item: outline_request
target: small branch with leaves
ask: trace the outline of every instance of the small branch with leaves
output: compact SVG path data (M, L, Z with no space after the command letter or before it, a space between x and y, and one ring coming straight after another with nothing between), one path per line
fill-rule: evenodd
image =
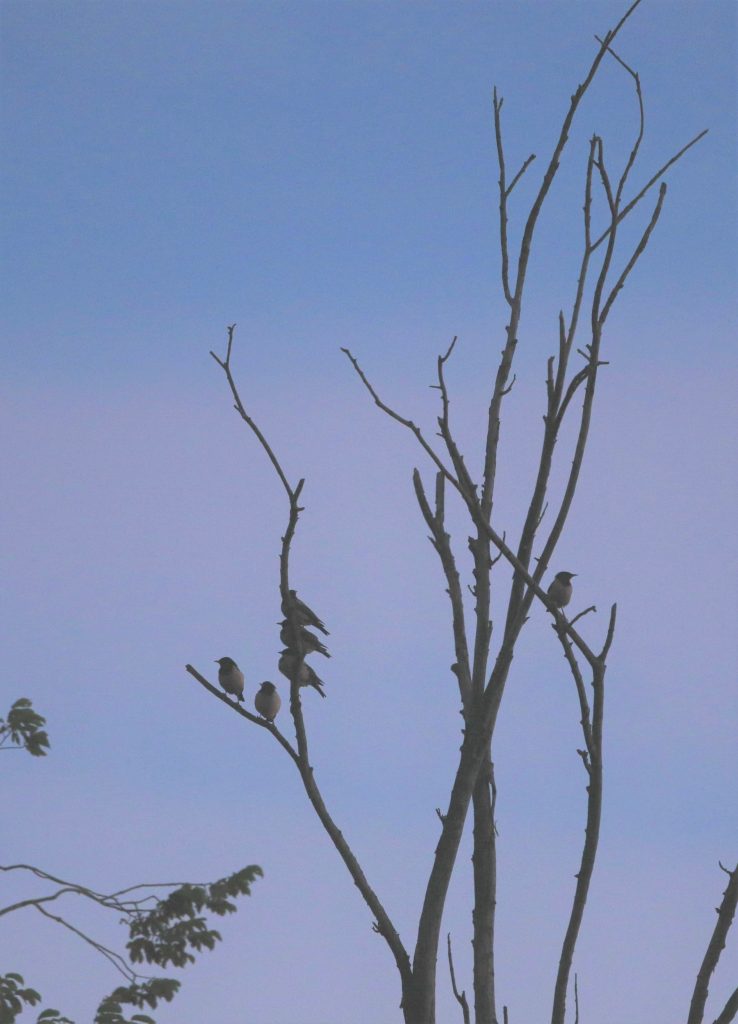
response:
M171 1001L181 984L177 979L144 975L134 965L145 963L163 967L184 967L205 949L212 950L221 938L220 933L208 925L206 914L222 917L237 910L235 898L250 894L252 884L263 872L253 864L213 883L142 883L109 893L102 893L81 884L59 878L31 864L0 865L0 871L27 873L58 888L49 894L28 897L0 909L0 917L30 908L74 935L106 959L126 982L102 1000L96 1012L95 1024L126 1024L121 1016L123 1005L155 1009L160 1000ZM60 913L51 913L48 905L69 896L80 897L114 913L128 929L127 956L109 948L72 923ZM35 990L24 988L23 976L12 974L0 979L0 994L6 985L8 1003L20 1012L22 1001L32 1006L42 998ZM50 1010L39 1016L38 1021L63 1024L57 1010ZM149 1019L135 1014L131 1020L140 1024Z
M48 735L44 728L47 720L33 709L31 700L27 698L20 698L14 702L5 718L0 717L0 750L6 751L13 750L24 750L35 757L45 756L50 746Z

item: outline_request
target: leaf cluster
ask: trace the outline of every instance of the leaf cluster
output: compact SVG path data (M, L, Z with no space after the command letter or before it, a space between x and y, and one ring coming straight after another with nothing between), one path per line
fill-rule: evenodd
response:
M33 710L31 701L26 698L20 698L14 702L6 718L0 717L0 748L9 740L12 747L24 749L31 755L36 757L45 756L50 745L47 733L43 728L46 723L45 718Z
M155 1009L159 1000L170 1002L181 986L178 980L163 978L152 978L142 982L119 987L99 1004L94 1020L94 1024L155 1024L155 1020L146 1014L135 1014L130 1018L125 1018L122 1004L129 1004L141 1009L145 1006Z
M24 1011L24 1005L32 1007L41 1001L41 995L35 989L25 986L24 978L20 974L11 972L0 976L0 1024L13 1024L17 1016ZM47 1009L40 1012L37 1018L37 1024L75 1024L69 1018L62 1016L57 1009Z
M25 987L24 979L19 973L9 973L0 977L0 1024L12 1024L18 1014L24 1010L24 1003L32 1007L41 1000L40 994L34 989Z
M143 899L121 900L115 897L98 897L86 890L87 895L106 906L115 906L127 915L121 920L128 925L130 938L127 946L131 962L183 967L195 960L194 953L213 948L221 938L220 933L208 927L205 915L211 913L221 917L236 912L235 898L250 894L253 881L264 874L259 866L251 865L215 882L207 884L186 883L175 888L164 897L148 896ZM156 1009L160 1000L171 1001L182 985L178 980L162 977L147 978L127 967L123 958L87 939L117 965L130 983L117 988L99 1003L93 1024L156 1024L152 1017L140 1013L126 1017L124 1007ZM0 975L0 1024L13 1024L26 1007L41 1002L41 995L33 988L25 988L24 978L18 974ZM46 1009L38 1016L36 1024L75 1024L56 1009ZM155 906L145 908L144 903L152 899Z
M251 882L263 873L258 866L248 866L229 876L208 885L185 884L169 893L166 898L159 900L152 909L138 910L130 923L130 940L127 944L131 963L147 962L165 966L183 967L196 959L191 951L201 952L203 948L211 950L222 937L217 930L209 928L204 913L209 912L222 917L237 910L233 899L240 895L250 895Z

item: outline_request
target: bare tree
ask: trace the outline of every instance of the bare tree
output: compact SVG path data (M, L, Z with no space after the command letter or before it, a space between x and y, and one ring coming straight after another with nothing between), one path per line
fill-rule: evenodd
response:
M499 226L502 294L509 310L501 355L490 397L480 473L472 470L453 433L445 369L457 340L435 362L440 409L437 419L439 443L423 428L384 401L351 350L342 349L378 409L413 434L436 476L430 489L418 467L412 472L416 499L438 556L449 600L455 655L454 671L462 704L463 736L447 807L437 811L441 827L411 953L324 803L311 764L300 690L308 682L305 658L315 647L304 627L317 619L298 597L290 575L290 551L299 521L304 480L290 483L275 452L246 409L232 371L235 324L229 327L225 357L211 353L225 375L236 410L268 456L287 498L288 517L280 554L280 588L287 645L282 670L289 678L294 742L287 738L271 720L250 713L231 701L190 664L186 669L207 690L249 721L269 731L295 763L308 797L373 916L375 931L385 939L399 972L405 1024L435 1024L436 969L444 904L471 804L473 817L474 907L473 914L474 1021L478 1024L497 1024L494 959L496 883L495 783L491 744L514 653L534 601L540 601L551 615L554 633L563 650L578 697L582 734L581 758L587 790L586 832L569 918L564 934L552 1002L552 1024L564 1024L570 973L597 852L602 799L605 674L616 625L616 605L612 605L603 638L596 645L582 637L578 622L596 608L586 608L568 620L543 585L572 506L586 451L607 322L620 291L649 243L667 195L663 174L706 133L701 131L636 188L630 186L644 132L644 109L639 76L613 49L614 41L641 1L636 0L599 43L593 62L573 94L522 229L520 246L512 252L508 232L508 198L535 159L531 153L512 176L508 176L502 125L503 100L495 88L493 106L499 173ZM540 214L548 198L581 103L604 61L615 59L636 93L638 116L634 140L621 174L614 178L601 136L593 135L584 158L581 254L571 307L554 318L555 351L546 362L544 426L536 477L517 543L508 543L494 516L502 406L516 379L513 371L530 258ZM446 528L447 498L460 502L472 530L469 545L473 559L472 609L465 607L465 586L458 569L454 540ZM637 243L622 253L619 226L658 183L657 195ZM501 557L514 569L510 591L499 600L500 613L493 646L492 572ZM563 494L543 531L553 466L569 463ZM449 936L447 949L453 989L465 1022L471 1017L466 995L457 988ZM559 449L560 428L571 418L576 423L573 451ZM595 195L606 211L603 223L595 223Z

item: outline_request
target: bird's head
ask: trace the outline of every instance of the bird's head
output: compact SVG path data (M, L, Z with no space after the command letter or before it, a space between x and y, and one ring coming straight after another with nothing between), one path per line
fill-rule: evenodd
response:
M260 690L265 693L270 695L275 692L276 688L275 684L269 681L265 681L261 683Z
M569 584L574 577L578 574L569 572L563 571L558 573L557 573L555 578L559 581L564 584Z
M222 668L220 669L228 670L237 667L235 662L232 658L228 657L224 657L215 660L218 665Z

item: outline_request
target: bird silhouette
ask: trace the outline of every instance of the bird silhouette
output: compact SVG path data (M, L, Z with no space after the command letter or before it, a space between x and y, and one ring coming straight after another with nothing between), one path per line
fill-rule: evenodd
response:
M330 654L326 647L315 634L301 627L299 629L299 637L304 653L308 654L315 652L319 653L326 657L330 657ZM280 638L282 643L287 647L292 648L293 642L292 631L288 621L284 620L281 624Z
M235 696L238 701L243 702L244 682L244 674L239 668L236 662L230 657L223 657L215 661L219 664L218 679L220 685L227 694Z
M324 682L307 663L303 661L291 650L287 649L281 652L278 664L279 671L291 681L295 674L299 686L310 686L317 690L322 698L326 696L322 688Z
M310 625L316 628L325 635L329 635L329 632L322 621L311 608L298 598L295 590L289 590L289 598L282 601L282 611L285 616L289 618L291 612L299 625L302 626Z
M571 579L578 574L563 571L556 574L547 591L548 595L557 607L561 609L569 603L571 599L573 591Z
M254 705L258 713L264 718L271 722L273 722L281 706L281 700L274 684L269 681L263 681L256 695L254 701Z

